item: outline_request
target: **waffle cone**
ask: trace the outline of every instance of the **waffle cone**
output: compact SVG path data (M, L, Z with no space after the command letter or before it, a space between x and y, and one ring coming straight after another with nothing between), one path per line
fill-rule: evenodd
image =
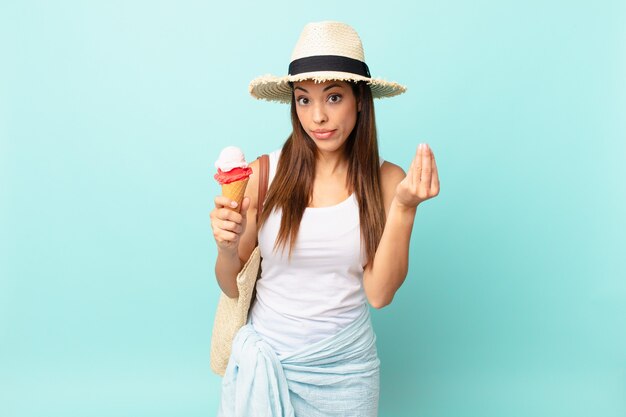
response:
M249 179L242 180L222 185L222 195L232 200L237 202L238 206L231 210L239 211L242 202L245 194L245 190Z

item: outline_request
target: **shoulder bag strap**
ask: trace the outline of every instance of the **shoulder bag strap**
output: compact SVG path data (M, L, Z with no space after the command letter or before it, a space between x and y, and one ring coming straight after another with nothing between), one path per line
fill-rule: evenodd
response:
M258 205L256 219L258 226L259 219L262 212L265 199L268 187L269 175L269 157L266 153L259 158L259 167L260 165L259 174L258 201Z

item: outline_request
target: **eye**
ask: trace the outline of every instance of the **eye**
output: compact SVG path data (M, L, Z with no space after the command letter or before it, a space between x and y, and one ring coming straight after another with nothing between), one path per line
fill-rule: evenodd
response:
M328 101L331 103L338 103L341 101L342 97L340 94L333 94L328 97Z
M298 100L296 100L299 105L305 105L309 103L309 99L305 97L301 96L296 99Z

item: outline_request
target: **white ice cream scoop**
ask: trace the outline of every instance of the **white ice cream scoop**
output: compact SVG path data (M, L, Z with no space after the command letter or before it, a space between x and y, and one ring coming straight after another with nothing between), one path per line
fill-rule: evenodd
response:
M223 172L227 172L235 168L244 168L248 167L245 157L241 149L235 146L228 146L222 150L217 161L215 163L215 167Z

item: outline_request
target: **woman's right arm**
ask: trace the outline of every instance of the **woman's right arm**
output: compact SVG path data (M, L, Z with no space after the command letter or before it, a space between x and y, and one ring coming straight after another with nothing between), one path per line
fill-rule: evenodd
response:
M233 201L221 195L215 198L215 207L211 212L211 225L218 250L218 254L215 267L216 278L221 289L228 297L234 298L238 296L238 291L236 283L236 277L254 249L257 241L256 218L258 194L258 175L259 165L258 160L249 164L253 171L246 188L245 197L241 205L241 211L237 212L227 208Z

